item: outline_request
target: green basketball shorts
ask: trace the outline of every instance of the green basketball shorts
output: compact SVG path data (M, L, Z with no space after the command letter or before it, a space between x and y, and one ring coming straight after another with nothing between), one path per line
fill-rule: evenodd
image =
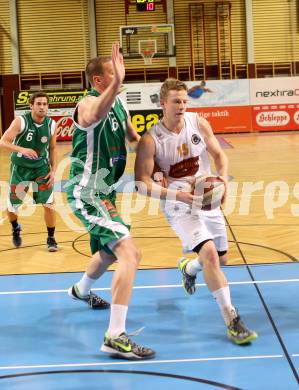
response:
M90 246L92 254L102 250L110 254L113 254L113 248L117 242L125 238L130 237L129 226L125 224L115 208L114 196L109 197L102 199L95 190L77 185L74 186L70 186L67 193L68 201L74 213L81 221L90 235Z
M54 202L53 186L49 188L46 184L48 179L45 179L45 177L49 172L49 166L45 165L41 167L33 169L13 164L11 164L11 172L9 184L8 203L8 210L14 212L17 207L21 205L23 201L25 196L28 191L30 184L32 185L33 199L36 204L50 204Z

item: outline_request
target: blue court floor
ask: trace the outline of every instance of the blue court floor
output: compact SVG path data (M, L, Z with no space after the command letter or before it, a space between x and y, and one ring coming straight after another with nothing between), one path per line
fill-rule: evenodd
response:
M217 306L202 280L202 274L198 278L199 288L194 296L187 296L181 286L180 275L176 269L138 271L132 299L128 314L127 332L146 326L143 331L135 340L156 350L157 354L154 360L133 362L110 358L99 350L109 317L109 311L94 311L82 302L71 300L65 291L82 275L71 273L57 274L0 276L0 390L17 390L69 390L115 389L119 390L188 389L298 389L299 350L299 263L284 264L223 267L229 280L233 301L247 325L258 332L259 338L249 346L236 346L227 339L224 325ZM113 273L109 272L95 285L95 291L110 301L110 281Z

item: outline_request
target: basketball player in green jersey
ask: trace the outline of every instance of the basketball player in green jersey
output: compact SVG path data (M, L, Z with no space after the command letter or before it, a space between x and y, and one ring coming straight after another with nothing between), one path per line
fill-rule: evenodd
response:
M53 193L54 175L56 167L56 123L51 118L47 116L49 101L47 94L43 92L36 92L30 96L29 100L30 106L30 111L21 116L16 117L3 135L0 141L0 146L12 152L11 157L11 172L9 184L8 209L8 218L12 226L12 235L13 243L16 248L20 247L22 243L21 234L21 225L18 224L17 213L17 209L22 203L31 182L33 193L33 198L35 203L44 205L44 217L48 232L47 245L50 252L57 251L57 244L54 237L55 227L55 212L53 206Z
M152 349L141 346L132 341L126 331L126 317L136 271L140 258L140 254L129 232L128 226L123 222L115 207L115 186L124 172L126 161L126 150L125 139L134 142L140 138L133 128L126 110L118 94L125 75L125 70L122 56L119 51L119 44L112 44L112 57L98 57L90 60L86 68L86 73L93 89L80 101L75 110L74 117L73 151L71 157L72 162L68 187L68 199L75 214L82 222L90 234L90 243L92 258L81 280L69 289L69 294L72 298L86 301L93 309L104 309L109 307L108 303L90 291L91 286L107 269L111 264L117 261L117 267L114 274L112 284L112 301L109 326L105 334L101 350L111 355L127 359L148 359L154 357L155 353Z

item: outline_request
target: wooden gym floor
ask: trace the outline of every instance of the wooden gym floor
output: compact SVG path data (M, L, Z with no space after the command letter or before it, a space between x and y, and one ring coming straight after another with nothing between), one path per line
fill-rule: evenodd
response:
M230 164L231 186L230 195L224 209L227 223L228 237L230 242L229 265L245 264L261 264L297 262L299 257L299 186L298 182L299 174L298 162L299 132L286 133L274 133L221 135L219 139L229 159ZM83 231L79 221L73 215L67 204L65 193L61 190L68 175L70 143L59 143L57 147L59 164L55 194L57 214L56 238L59 245L59 252L49 254L46 249L46 234L42 206L33 206L29 195L26 204L20 209L19 221L22 226L23 247L14 249L11 242L11 228L6 218L6 204L7 182L9 178L9 154L0 149L0 275L17 274L71 272L84 271L89 258L89 250L88 235ZM123 192L119 192L117 202L119 210L126 220L132 224L132 234L142 251L143 256L140 268L176 268L178 258L182 255L180 243L159 210L158 201L138 197L131 191L133 187L131 181L133 177L134 154L130 152L125 176L122 184Z

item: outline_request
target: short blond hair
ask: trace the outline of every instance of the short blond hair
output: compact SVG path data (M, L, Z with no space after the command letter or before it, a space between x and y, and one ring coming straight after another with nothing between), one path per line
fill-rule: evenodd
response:
M161 87L160 92L160 99L166 99L168 95L169 91L173 90L178 91L184 90L186 91L188 90L187 85L183 82L177 79L173 78L169 78L165 80Z

